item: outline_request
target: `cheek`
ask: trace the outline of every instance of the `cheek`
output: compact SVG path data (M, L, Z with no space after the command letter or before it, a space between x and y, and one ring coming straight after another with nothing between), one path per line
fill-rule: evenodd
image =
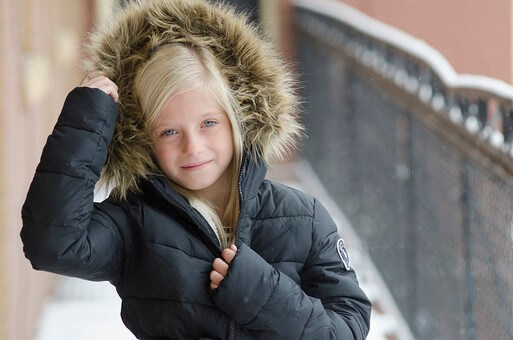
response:
M158 143L154 144L154 151L155 157L158 163L161 167L165 165L165 163L169 162L173 160L173 153L169 145L168 145L161 143Z
M233 158L234 150L234 146L233 142L229 144L227 148L229 151L230 155L230 159Z
M226 130L222 139L226 141L222 146L223 150L227 155L231 159L233 156L234 151L233 136L231 132L231 130L227 131Z

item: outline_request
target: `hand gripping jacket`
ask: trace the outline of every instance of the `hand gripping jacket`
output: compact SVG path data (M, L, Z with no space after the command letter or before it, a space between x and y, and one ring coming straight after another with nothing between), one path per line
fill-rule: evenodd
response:
M139 339L364 339L369 329L370 303L359 287L355 273L341 259L336 225L320 202L309 195L265 179L268 164L279 157L300 136L301 128L294 113L297 101L293 93L293 82L283 63L273 54L272 49L244 19L227 7L196 0L153 0L134 3L122 11L112 26L98 31L92 38L86 69L102 71L119 86L120 105L100 90L80 87L70 92L53 132L49 137L22 210L23 226L21 233L25 254L35 269L91 280L109 280L116 288L122 300L122 321ZM137 137L140 111L131 86L137 70L158 46L175 41L208 47L218 56L220 65L242 107L240 120L246 148L239 178L241 210L236 231L237 254L218 290L209 290L209 276L214 258L220 256L220 246L207 222L184 198L167 185L161 176L144 174L149 149ZM93 191L102 169L121 181L138 181L141 190L122 199L110 198L101 203L93 203Z

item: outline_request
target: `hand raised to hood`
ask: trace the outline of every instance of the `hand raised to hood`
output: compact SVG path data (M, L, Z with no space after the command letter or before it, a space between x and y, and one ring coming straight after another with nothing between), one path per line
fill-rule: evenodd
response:
M118 91L118 87L115 83L100 72L92 72L84 77L79 86L82 87L96 88L101 90L108 95L112 97L115 102L118 102L119 98Z

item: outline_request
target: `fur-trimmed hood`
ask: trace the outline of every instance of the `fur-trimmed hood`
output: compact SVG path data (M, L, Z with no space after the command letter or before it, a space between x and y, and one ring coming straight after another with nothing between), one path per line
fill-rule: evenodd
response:
M268 164L281 160L291 148L296 147L303 133L303 128L298 119L299 101L296 96L297 84L290 67L279 56L276 47L242 14L235 11L229 6L204 0L135 0L119 11L115 18L106 20L107 24L94 32L87 48L88 56L83 65L86 72L101 71L119 87L120 114L109 152L108 160L104 171L108 178L127 183L148 175L150 149L141 134L141 111L133 89L133 84L137 73L155 48L173 42L180 42L209 48L218 59L222 71L241 106L241 115L239 119L245 147L252 156Z

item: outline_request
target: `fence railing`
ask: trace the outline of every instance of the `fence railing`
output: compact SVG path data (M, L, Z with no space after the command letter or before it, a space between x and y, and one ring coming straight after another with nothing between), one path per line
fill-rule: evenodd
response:
M295 24L299 60L306 102L304 119L310 137L304 144L304 157L309 160L326 187L349 218L381 273L415 336L419 339L513 339L513 87L500 81L478 76L458 75L439 53L419 40L370 18L339 2L323 0L309 1L295 0Z

